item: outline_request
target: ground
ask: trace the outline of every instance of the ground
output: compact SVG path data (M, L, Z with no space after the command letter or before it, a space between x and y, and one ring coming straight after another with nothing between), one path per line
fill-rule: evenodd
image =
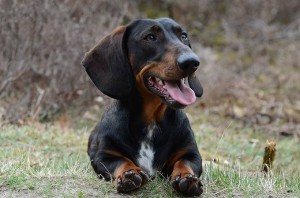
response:
M299 142L296 138L276 136L243 124L235 119L229 119L206 115L205 111L201 112L188 108L187 112L194 130L199 149L205 159L204 172L202 179L204 186L204 193L201 197L300 197L300 178L297 170L300 161ZM0 197L122 197L116 191L114 182L106 182L98 179L91 168L86 150L88 137L91 130L96 122L83 118L75 124L64 124L57 122L42 124L34 122L20 126L6 124L2 123L0 130ZM136 197L180 197L172 189L165 178L160 177L158 172L158 176L141 189L130 194ZM261 167L264 151L264 147L267 140L275 140L277 144L277 151L273 169L268 175L261 173Z

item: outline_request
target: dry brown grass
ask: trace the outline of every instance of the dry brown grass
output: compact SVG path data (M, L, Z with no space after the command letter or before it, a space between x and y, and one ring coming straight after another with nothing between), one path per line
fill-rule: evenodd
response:
M80 63L84 53L89 49L104 35L109 32L116 26L140 17L160 17L167 16L172 17L187 28L191 35L193 49L197 52L202 61L198 75L204 87L204 96L199 104L199 108L205 108L211 112L241 120L247 124L265 124L282 125L280 131L295 134L299 131L300 114L299 77L300 21L300 3L296 0L292 0L288 3L279 0L230 1L193 0L186 2L157 0L149 2L144 0L130 1L103 0L99 1L73 1L67 0L57 1L26 2L15 0L0 0L0 21L0 44L2 48L0 55L0 115L8 121L21 122L28 117L42 121L53 120L56 115L72 107L80 108L99 103L98 92L95 87L91 84Z
M71 101L77 98L81 95L85 101L89 101L97 92L88 85L88 79L83 68L80 64L82 58L85 52L95 44L98 40L112 29L123 21L128 9L128 4L115 1L110 1L106 0L89 2L83 1L32 1L28 2L15 0L1 0L0 5L0 16L1 20L0 27L0 41L1 49L0 58L1 62L0 73L0 87L1 103L6 109L5 117L14 119L18 116L24 117L29 116L37 117L41 112L41 108L56 111L69 105Z

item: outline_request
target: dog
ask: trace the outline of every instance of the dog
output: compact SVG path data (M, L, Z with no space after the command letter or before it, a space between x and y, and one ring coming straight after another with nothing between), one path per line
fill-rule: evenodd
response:
M203 90L201 85L195 74L200 62L198 56L192 51L188 35L178 23L169 18L161 18L157 19L144 19L136 20L126 25L117 27L114 31L103 38L96 46L86 53L82 63L88 75L99 90L109 97L116 99L104 114L101 121L90 134L88 145L88 154L90 158L92 167L98 176L107 180L115 179L117 191L121 193L126 193L142 186L158 171L167 177L175 190L185 196L199 196L203 191L202 183L199 178L202 172L202 160L195 141L193 132L188 119L182 109L195 102L196 97L201 97Z

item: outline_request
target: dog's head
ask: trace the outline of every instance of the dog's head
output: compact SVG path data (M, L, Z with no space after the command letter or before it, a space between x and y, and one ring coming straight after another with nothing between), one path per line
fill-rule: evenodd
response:
M153 97L159 97L168 105L172 107L179 108L184 107L195 102L196 98L201 96L203 92L202 86L196 77L195 72L200 63L199 59L195 53L191 50L188 34L174 20L167 18L153 20L149 19L136 20L126 26L120 26L104 38L91 50L86 55L83 61L84 67L94 83L104 94L119 100L129 100L132 93L137 90L141 92L153 95Z

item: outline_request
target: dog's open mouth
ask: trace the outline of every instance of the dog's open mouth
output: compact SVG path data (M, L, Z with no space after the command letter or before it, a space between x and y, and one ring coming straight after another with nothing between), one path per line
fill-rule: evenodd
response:
M163 98L167 103L171 105L175 105L176 101L178 103L182 106L187 106L195 102L196 98L194 91L188 86L184 83L187 81L183 78L179 80L163 80L157 77L151 76L150 76L145 79L147 87L150 91Z

